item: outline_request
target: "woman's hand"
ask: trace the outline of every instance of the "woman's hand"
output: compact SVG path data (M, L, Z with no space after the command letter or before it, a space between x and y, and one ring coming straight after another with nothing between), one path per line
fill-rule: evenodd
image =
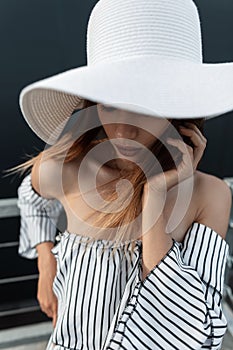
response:
M159 217L164 212L164 208L168 191L174 186L186 179L192 176L204 152L207 141L206 139L194 123L185 123L188 128L180 128L180 133L190 138L194 148L188 145L181 139L168 139L167 142L180 150L182 157L180 162L176 168L151 176L144 185L142 200L142 207L145 212L143 217L144 225L144 233L151 227L152 227ZM149 209L144 210L145 206Z
M53 282L56 274L57 268L57 263L55 258L51 252L51 248L53 247L53 242L45 242L37 245L38 257L38 264L39 276L38 283L37 298L40 305L42 311L49 317L53 318L53 327L55 327L57 318L57 299L53 291Z
M182 158L177 168L151 176L144 186L142 201L142 207L143 211L142 220L142 239L143 243L142 260L142 280L144 280L153 267L159 262L172 246L172 238L166 231L167 220L164 214L164 206L167 192L178 183L193 175L193 173L197 166L203 154L206 144L206 140L199 129L194 124L188 123L189 128L180 129L180 132L184 135L189 136L194 146L194 150L190 145L185 144L183 140L173 139L167 142L178 148L182 154Z
M190 122L186 122L187 127L180 127L180 133L190 138L194 146L194 148L188 145L181 139L168 138L167 143L173 146L178 148L182 154L182 159L177 168L163 172L157 175L151 177L149 181L144 186L147 191L148 185L156 191L160 192L165 193L180 182L192 176L197 167L197 166L203 155L204 151L206 147L207 140L195 124Z

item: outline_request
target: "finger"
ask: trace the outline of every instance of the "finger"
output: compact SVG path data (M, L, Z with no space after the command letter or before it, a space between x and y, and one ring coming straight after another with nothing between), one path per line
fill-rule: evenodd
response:
M195 148L200 148L202 153L203 153L204 149L205 149L207 141L203 136L200 136L200 135L196 130L189 128L180 127L180 133L184 135L189 136ZM194 152L196 152L196 149L194 149ZM198 128L194 127L198 130Z
M55 328L57 317L57 312L58 304L56 296L54 296L54 300L52 305L53 317L53 325Z
M194 168L196 168L203 155L204 151L206 147L207 140L203 141L203 139L193 130L195 129L188 129L180 128L180 133L184 135L189 136L194 146L194 158L193 165L194 163Z
M57 314L57 300L55 299L53 303L52 308L53 315L56 314Z
M181 162L180 166L186 166L188 170L190 167L190 159L191 157L192 166L195 170L202 157L205 147L201 141L199 141L199 144L193 148L185 143L184 141L175 139L171 139L174 140L170 143L172 144L178 148L182 153L183 154L182 159L182 164ZM193 139L192 142L194 142Z
M207 142L207 140L199 128L193 123L189 122L185 122L184 124L189 128L195 130L195 131L200 137L204 142Z
M206 143L203 139L195 130L187 128L181 126L180 129L180 133L186 135L190 137L190 139L195 147L200 147L204 148L206 147Z
M44 312L48 317L52 318L53 316L53 312L52 308L48 307L46 307L42 304L40 304L40 307L43 313Z
M51 309L47 309L45 310L46 309L42 310L49 318L52 318L53 317L53 313Z
M53 328L55 328L57 320L57 313L54 313L53 318Z
M168 138L167 141L170 145L171 144L179 149L182 154L182 161L179 165L177 169L185 169L186 167L186 171L188 174L193 171L194 165L193 166L194 161L194 153L193 148L185 143L184 142L183 140L178 139L174 139ZM190 166L191 164L191 168Z
M178 148L183 155L187 155L189 152L189 155L193 155L193 148L185 143L184 141L180 139L176 139L172 138L168 137L170 138L167 138L167 142Z

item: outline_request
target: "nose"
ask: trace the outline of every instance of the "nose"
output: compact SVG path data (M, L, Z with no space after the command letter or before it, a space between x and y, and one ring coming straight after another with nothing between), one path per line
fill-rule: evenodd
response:
M117 123L115 132L116 138L123 138L132 139L136 139L138 132L137 127L133 125L122 123Z

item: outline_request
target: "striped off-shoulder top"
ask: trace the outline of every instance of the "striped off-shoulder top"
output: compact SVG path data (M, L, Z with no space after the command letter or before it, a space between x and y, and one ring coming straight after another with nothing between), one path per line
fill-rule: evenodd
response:
M136 241L136 246L132 250L132 241L118 245L116 254L110 254L114 243L106 240L96 240L90 243L86 242L87 237L80 236L66 231L62 233L59 243L51 250L57 260L57 273L52 287L58 299L58 319L46 350L147 350L221 349L221 345L227 326L227 322L222 310L221 304L226 260L229 253L229 245L219 234L209 227L194 221L188 230L182 243L173 240L173 245L157 265L151 270L142 282L141 276L142 270L142 241ZM57 219L63 207L57 199L48 200L38 195L31 186L31 178L29 173L23 180L18 189L18 204L21 214L19 254L27 258L37 257L35 246L41 242L55 240Z

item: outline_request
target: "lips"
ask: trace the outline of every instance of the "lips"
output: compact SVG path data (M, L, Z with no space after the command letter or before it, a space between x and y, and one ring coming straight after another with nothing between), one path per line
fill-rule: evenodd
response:
M141 150L138 148L128 147L124 146L123 148L123 146L115 145L118 151L122 154L128 156L132 156L138 153Z

